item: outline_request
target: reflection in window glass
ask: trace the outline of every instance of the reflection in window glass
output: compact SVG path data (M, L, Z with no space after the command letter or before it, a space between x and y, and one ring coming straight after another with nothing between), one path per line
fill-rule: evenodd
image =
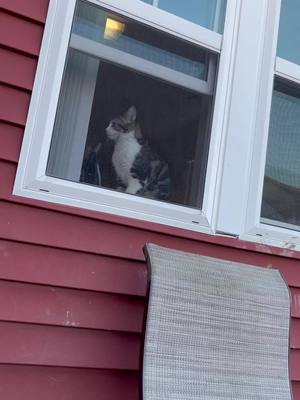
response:
M300 1L298 0L281 0L281 6L280 21L278 41L277 54L280 57L292 62L300 65Z
M47 166L47 175L59 178L162 201L194 207L201 208L206 170L213 103L214 80L217 58L214 54L161 32L124 18L87 3L79 2L73 27ZM195 62L199 68L197 74L190 74ZM207 81L212 75L212 84ZM173 63L169 60L174 54Z
M214 31L221 33L223 32L225 14L226 4L226 0L190 0L186 1L180 0L158 0L151 1L147 0L143 0L143 1L157 6L162 9L185 19L192 22Z
M200 79L206 79L207 69L207 53L198 47L192 46L185 42L160 33L156 30L122 17L113 16L109 11L101 10L80 1L78 4L73 30L73 34L86 38L106 46L102 51L111 52L107 48L116 49L115 54L125 56L125 52L132 55L177 71ZM131 58L137 63L140 62L135 58Z
M276 79L273 95L269 133L263 197L261 216L270 220L300 226L300 87L283 80Z

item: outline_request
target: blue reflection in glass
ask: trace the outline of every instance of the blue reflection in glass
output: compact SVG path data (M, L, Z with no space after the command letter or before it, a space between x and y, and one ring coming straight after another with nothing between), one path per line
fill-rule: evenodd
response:
M158 0L158 7L164 10L209 29L222 33L223 31L225 15L226 4L226 0L190 0L186 1L180 0ZM153 2L150 0L142 0L150 4Z
M208 52L198 47L133 21L122 17L124 28L121 32L110 38L105 37L107 19L111 19L117 21L119 17L110 15L111 13L83 1L79 1L73 26L72 33L89 39L124 52L166 67L201 80L207 80L208 60Z
M277 55L280 57L297 64L300 64L300 0L282 0L280 19L279 34L278 40Z
M274 90L272 100L271 114L269 130L265 175L261 217L295 225L293 229L300 230L300 159L299 155L300 141L300 86L286 80L275 78Z

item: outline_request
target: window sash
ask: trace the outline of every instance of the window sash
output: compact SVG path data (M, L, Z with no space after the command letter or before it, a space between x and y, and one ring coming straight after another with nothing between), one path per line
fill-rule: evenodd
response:
M222 51L219 64L219 74L211 133L210 145L202 210L132 196L82 184L49 177L45 174L59 95L68 47L76 0L51 0L44 35L34 87L14 189L14 194L47 201L137 218L202 232L213 233L214 195L216 190L221 140L224 127L224 109L228 106L226 92L232 72L233 35L237 22L239 0L229 0L227 8L227 15L223 38L220 34L208 30L153 7L136 0L126 2L119 0L108 0L102 1L88 0L92 3L112 10L184 39L218 52Z
M191 22L153 6L138 0L132 0L128 1L120 0L87 0L92 4L104 7L123 15L162 31L186 40L192 43L197 44L208 49L216 52L220 52L222 47L222 35Z
M133 70L142 72L161 79L204 94L212 94L214 85L214 79L216 66L213 59L210 58L208 70L208 77L207 81L201 80L183 73L147 60L131 54L105 45L73 33L70 40L70 47L85 53L108 61L115 62L126 67L131 67Z
M246 62L240 61L235 75L234 92L236 84L235 100L243 99L241 107L232 105L233 110L229 124L220 198L219 215L216 228L217 232L222 232L248 240L261 242L263 234L264 240L273 234L277 237L279 232L287 237L290 233L282 228L267 226L262 223L260 215L268 135L271 104L273 89L273 83L280 10L280 1L254 1L248 4L244 3L241 12L241 25L245 30L245 39L240 31L239 40L242 46L237 51L237 57L241 54ZM253 47L244 45L251 36ZM247 30L247 23L256 26L255 33L249 25ZM257 18L256 24L249 16L252 16ZM253 61L250 67L246 64L250 59ZM254 8L260 9L260 19L258 19L258 12ZM244 16L246 21L242 22ZM247 80L243 79L247 75Z
M295 250L300 250L300 232L292 228L292 225L274 221L271 221L261 217L261 208L264 178L270 117L274 78L278 76L300 84L300 67L288 61L276 56L277 43L280 13L280 0L273 1L269 0L266 3L267 9L266 18L265 39L266 46L261 53L260 60L261 70L259 75L258 92L256 98L256 108L255 112L250 120L253 125L248 157L243 164L247 177L242 188L245 198L240 205L239 227L232 227L240 238L247 241L258 242L263 245L267 244Z
M276 57L275 70L275 75L296 83L300 85L300 65L291 62L279 57Z
M14 193L44 200L144 219L199 231L212 233L216 231L257 241L261 230L276 232L286 236L287 231L277 227L263 226L260 220L260 208L269 116L272 92L274 65L279 15L279 1L257 0L246 2L239 0L229 0L223 36L136 0L125 2L118 0L89 0L90 2L112 10L207 48L221 53L206 179L202 211L127 195L45 176L45 172L52 132L75 6L75 0L68 0L63 4L58 0L51 0L35 85L30 107L28 121L16 181ZM286 73L281 61L277 61L277 73ZM54 31L60 40L53 40ZM52 81L46 79L47 75L53 77ZM116 207L110 206L112 198ZM245 103L250 107L245 110ZM121 209L125 201L126 207Z
M260 214L268 131L274 74L300 84L300 67L276 56L276 45L280 6L280 0L253 0L249 3L238 0L229 0L223 36L160 10L149 6L139 1L124 2L120 0L88 0L179 37L221 53L207 173L202 211L127 195L45 176L46 165L52 132L75 6L75 0L67 0L63 3L58 0L51 0L43 42L17 175L14 193L33 198L147 220L208 233L224 233L244 239L300 249L300 233L282 227L267 225L260 218ZM54 31L59 40L53 40Z
M221 18L225 15L222 15L224 11L223 9L222 11L222 0L215 0L215 14L214 18L211 18L211 21L213 26L212 30L216 31L220 30L218 29L220 25L220 18ZM164 9L162 8L161 7L160 0L149 0L151 1L146 1L146 2L154 7L159 7L157 8ZM141 0L143 1L145 0Z

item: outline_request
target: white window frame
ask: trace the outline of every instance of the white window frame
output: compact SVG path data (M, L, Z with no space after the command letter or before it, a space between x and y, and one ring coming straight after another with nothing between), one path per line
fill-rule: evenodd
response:
M223 232L237 236L243 240L284 248L288 250L300 250L300 232L294 229L292 225L280 223L276 226L276 221L269 221L261 217L261 210L269 128L274 79L276 76L300 84L300 66L276 56L281 0L266 0L265 5L265 12L261 14L263 33L259 28L259 24L256 25L256 39L259 44L259 36L262 43L256 49L258 71L256 75L256 85L251 84L249 78L245 84L244 94L252 92L249 97L243 97L244 102L252 101L252 110L240 110L240 128L234 127L231 132L229 126L228 139L232 144L227 143L222 180L222 188L220 195L219 217L216 228L217 232ZM243 143L238 146L240 152L236 153L233 143L237 139L238 131L242 132L242 125L249 124L249 132ZM238 119L234 118L234 123L238 123ZM248 67L242 66L243 71ZM239 85L242 79L238 79ZM244 59L249 61L249 57Z
M267 140L273 82L273 70L276 48L280 0L254 0L244 2L241 10L238 46L236 53L237 61L232 89L232 98L230 116L227 129L227 137L219 197L218 217L216 227L217 231L236 236L243 235L254 226L260 213L261 192L255 183L258 179L262 190L261 178L264 173L264 167L265 161L263 156L266 151L266 144ZM256 214L251 215L251 211Z
M76 0L51 0L44 35L22 148L14 189L14 194L41 200L141 219L187 229L213 233L214 202L220 156L225 111L228 106L227 91L233 70L232 57L234 38L237 20L239 0L229 0L224 35L214 32L137 0L88 0L93 4L99 5L191 42L218 53L222 52L219 62L219 77L217 86L205 187L202 210L157 201L100 188L46 176L46 167L65 62Z
M14 190L14 194L36 199L109 213L212 234L227 235L250 241L292 249L300 250L300 232L292 229L269 225L262 220L260 216L274 76L279 76L300 84L300 67L276 56L277 41L281 0L227 0L226 18L223 36L138 0L88 0L93 4L99 5L198 45L220 54L212 127L202 210L166 203L51 177L45 175L46 165L68 45L75 4L75 0L51 0L25 133Z

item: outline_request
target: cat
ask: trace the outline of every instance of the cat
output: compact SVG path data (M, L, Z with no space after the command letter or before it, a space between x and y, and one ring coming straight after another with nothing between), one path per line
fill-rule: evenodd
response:
M126 112L112 119L106 129L107 138L114 141L114 148L112 156L112 163L116 173L117 177L120 182L124 192L143 196L149 198L161 200L168 200L170 195L170 180L168 164L159 158L151 148L148 143L144 143L140 126L137 120L136 110L135 106L131 106Z

